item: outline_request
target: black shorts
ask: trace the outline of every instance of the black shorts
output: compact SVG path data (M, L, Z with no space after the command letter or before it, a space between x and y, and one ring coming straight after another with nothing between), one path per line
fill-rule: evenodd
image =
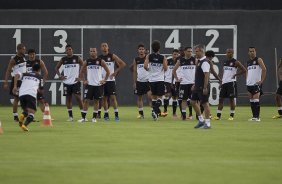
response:
M179 97L179 94L180 82L175 82L174 87L175 85L174 91L175 89L175 95L172 96Z
M208 94L206 95L203 94L203 90L196 90L192 91L191 100L196 101L200 101L200 105L201 104L205 103L209 101L210 92L210 88L208 88Z
M85 99L94 100L92 99L97 100L102 99L103 95L103 87L101 86L97 86L87 85L84 92L84 97Z
M172 84L168 82L164 82L165 91L164 89L165 94L173 92L172 91Z
M63 84L63 96L69 96L73 94L81 94L81 86L80 82L77 82L77 83L69 85L67 84Z
M247 86L247 91L253 95L254 95L258 93L260 93L260 96L263 94L262 87L261 85L255 85L253 86Z
M233 82L226 83L221 86L219 97L222 98L237 98L237 84L235 81Z
M147 94L148 91L150 91L150 87L149 82L142 82L136 81L136 89L134 90L134 94L138 95L139 96Z
M12 77L12 81L11 81L9 94L13 96L18 97L18 95L14 94L13 95L14 81L14 77ZM22 82L23 81L19 80L17 81L17 85L18 91L20 87Z
M190 100L192 92L191 89L193 85L194 84L180 84L179 93L179 99L182 100L187 100L189 98Z
M104 96L107 96L116 95L116 85L115 81L107 81L103 86L104 90L103 88L104 92Z
M282 95L282 81L280 81L279 84L279 86L276 92L276 94L281 95Z
M21 96L19 97L21 106L24 111L28 110L27 109L27 108L32 109L36 111L36 98L32 97L34 96L26 95Z
M164 86L164 81L159 81L157 82L150 82L150 87L152 94L152 95L157 96L163 96L164 94L165 87Z

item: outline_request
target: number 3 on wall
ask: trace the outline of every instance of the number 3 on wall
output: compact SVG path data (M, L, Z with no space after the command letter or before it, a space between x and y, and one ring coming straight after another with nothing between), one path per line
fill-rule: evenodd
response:
M54 32L54 36L56 37L60 37L60 43L61 47L54 47L55 52L60 53L64 53L65 51L65 47L67 44L66 39L67 41L67 32L64 30L57 30Z

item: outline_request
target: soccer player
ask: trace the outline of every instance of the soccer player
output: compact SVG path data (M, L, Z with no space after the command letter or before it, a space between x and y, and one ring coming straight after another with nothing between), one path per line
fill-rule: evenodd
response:
M19 121L17 110L18 106L19 99L18 95L17 95L13 93L14 81L14 76L19 73L26 73L26 61L25 56L26 48L24 44L21 43L17 45L17 51L16 56L13 57L9 62L8 67L6 71L4 85L3 84L4 89L8 90L8 80L10 73L12 77L12 80L10 88L10 96L11 94L14 98L13 105L13 111L14 121L17 122ZM17 84L18 89L21 85L21 80L18 80L17 83Z
M64 89L63 95L66 96L66 104L68 112L69 118L67 121L73 122L72 100L73 93L79 106L81 112L81 116L82 116L83 110L83 106L81 98L81 92L79 78L80 66L84 65L83 64L83 60L78 56L73 54L73 50L71 45L67 44L65 48L66 54L66 56L62 58L61 59L58 63L55 68L55 70L60 79L63 81ZM59 69L63 64L63 75L60 74Z
M95 48L90 48L89 52L90 54L90 58L85 61L80 71L80 77L84 82L86 86L85 90L84 97L85 98L83 106L82 119L77 121L81 122L85 122L88 108L89 101L94 99L94 109L93 113L92 122L97 122L97 117L99 105L99 100L102 99L103 95L103 89L102 85L105 84L110 74L110 72L105 62L105 61L100 58L97 57L97 49ZM106 72L105 78L102 78L102 67ZM85 76L84 78L85 72L87 75L87 80L85 80Z
M177 101L178 93L177 95L178 90L176 88L175 81L176 81L173 75L173 70L179 56L179 50L177 49L173 49L172 54L172 58L168 59L167 60L168 64L168 68L166 72L165 73L165 89L164 108L164 112L167 116L167 108L169 104L169 100L171 96L173 100L172 104L173 110L173 117L175 118L177 117L176 113L177 105ZM178 69L177 71L179 71Z
M104 95L103 100L104 110L105 112L104 117L105 121L109 121L108 101L108 97L110 97L110 100L114 109L115 115L115 121L118 122L120 121L118 113L118 105L116 97L116 87L115 78L119 71L123 69L126 65L126 63L122 60L115 54L109 52L109 47L107 43L102 43L101 46L102 55L99 56L99 58L103 59L106 63L110 71L110 75L106 83L102 86L104 86ZM105 77L106 73L105 69L102 72L102 76ZM117 66L116 70L115 68L115 63Z
M206 57L205 55L205 49L204 45L196 45L195 48L195 55L198 60L196 68L195 77L195 83L193 87L192 88L192 95L191 99L192 105L198 117L198 124L193 128L203 128L207 129L211 128L210 121L210 109L208 99L209 99L210 89L209 81L210 71L210 66L211 68L209 61ZM204 110L205 120L201 114L200 106L197 102L198 100L203 107L204 107ZM213 53L206 53L208 57Z
M281 101L282 89L282 59L280 59L280 64L279 62L277 70L278 74L279 82L279 86L276 92L275 98L277 107L278 107L278 115L276 115L271 118L276 119L282 118L282 105Z
M35 112L36 112L36 97L38 92L38 88L43 87L43 79L40 74L40 65L35 63L32 67L33 72L29 73L22 73L20 72L14 76L14 80L13 93L18 93L22 109L23 111L21 115L20 116L19 125L24 131L28 131L28 130L27 126L33 121ZM18 92L17 83L17 82L20 78L22 80L22 84ZM25 118L26 116L26 119L24 123L23 122Z
M38 64L40 67L40 72L42 71L44 73L43 78L44 81L46 81L48 77L48 71L46 67L44 62L41 60L36 58L36 53L34 49L29 49L28 52L28 60L26 61L27 73L29 73L33 72L32 67L34 64ZM43 113L44 113L45 107L44 103L45 103L44 97L43 94L43 88L40 87L39 90L40 91L37 95L37 99L40 103L40 108Z
M241 63L241 62L234 58L233 59L234 51L234 50L230 48L226 50L226 59L223 64L223 69L222 73L223 73L221 88L220 87L219 102L217 112L217 116L213 119L216 120L220 120L223 107L224 100L225 98L229 98L230 102L230 116L227 120L233 120L234 118L236 102L235 104L235 98L237 98L237 89L236 76L238 76L242 75L246 73L246 69ZM236 73L239 67L240 72Z
M173 70L173 72L174 76L177 81L180 81L179 95L179 99L182 100L182 104L180 104L182 107L182 120L186 120L186 114L187 100L191 98L191 89L195 82L195 78L196 62L195 58L192 55L192 48L190 47L186 47L184 50L185 56L179 59L176 64ZM181 69L181 78L178 77L176 70L180 67ZM192 112L188 115L192 117Z
M150 74L149 77L150 88L152 93L152 105L153 109L152 112L152 116L155 122L157 120L159 115L163 116L161 113L160 107L162 103L162 97L164 94L164 73L167 69L167 60L164 56L159 53L160 47L160 43L158 40L154 40L151 45L153 53L146 56L145 63L144 61L144 66L145 70L149 71Z
M147 94L149 100L151 100L151 96L149 82L149 72L144 69L144 64L146 55L145 52L146 51L144 46L143 44L139 44L138 47L138 57L135 58L133 62L133 68L132 66L133 72L133 83L134 93L138 96L137 103L139 114L137 118L140 119L144 119L143 102L143 95L145 95Z
M256 51L255 47L249 47L248 51L249 59L247 62L247 74L246 83L251 106L252 113L253 115L251 119L248 120L250 121L260 121L260 103L259 99L262 94L262 85L266 77L266 68L262 59L256 56Z

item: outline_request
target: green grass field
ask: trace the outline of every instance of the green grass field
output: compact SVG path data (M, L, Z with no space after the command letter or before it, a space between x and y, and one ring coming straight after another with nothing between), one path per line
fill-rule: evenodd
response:
M250 107L237 107L236 112L236 119L232 122L226 120L212 121L212 129L208 130L202 129L194 130L195 120L187 121L173 120L171 116L161 118L156 122L152 122L148 107L145 112L145 120L136 120L137 107L119 107L121 121L117 123L113 121L107 122L101 120L94 124L89 122L83 124L75 122L71 123L66 122L67 114L65 107L51 107L51 114L54 119L52 127L45 127L38 123L33 123L29 126L30 132L23 132L11 118L11 107L0 107L0 117L5 134L0 135L0 184L64 183L119 184L185 184L190 183L227 184L262 184L269 183L273 184L282 182L282 120L272 120L271 117L276 113L276 107L262 107L261 123L247 121L250 116ZM80 117L78 108L74 107L76 121ZM223 119L228 117L229 109L224 108ZM43 115L39 112L35 117L41 120ZM89 109L88 117L90 121L93 111ZM215 115L215 106L211 110ZM113 118L113 109L110 114Z

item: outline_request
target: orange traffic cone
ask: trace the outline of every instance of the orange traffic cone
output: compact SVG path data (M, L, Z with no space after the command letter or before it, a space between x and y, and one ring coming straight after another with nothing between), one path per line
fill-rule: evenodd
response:
M3 134L3 130L1 120L0 123L0 134Z
M42 124L46 126L53 126L52 123L50 112L49 104L47 103L45 103L45 108L43 118Z

